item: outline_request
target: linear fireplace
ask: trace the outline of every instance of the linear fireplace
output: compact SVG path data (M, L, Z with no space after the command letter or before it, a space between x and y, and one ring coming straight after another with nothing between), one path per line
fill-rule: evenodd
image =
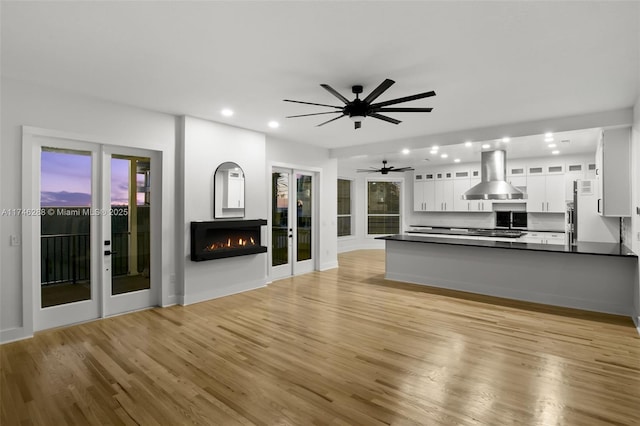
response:
M267 252L267 247L261 245L261 226L266 225L267 221L263 219L255 220L227 220L213 221L191 222L191 261L200 261L262 253Z

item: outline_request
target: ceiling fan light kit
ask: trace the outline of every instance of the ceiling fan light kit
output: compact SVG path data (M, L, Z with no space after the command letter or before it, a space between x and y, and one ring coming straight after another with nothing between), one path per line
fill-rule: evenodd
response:
M431 112L433 108L417 108L407 107L401 108L395 107L387 108L388 106L411 101L428 97L435 96L435 92L431 91L418 94L376 103L372 103L392 85L396 82L392 80L386 79L362 100L358 97L363 91L363 85L356 85L352 86L352 92L357 96L354 100L350 101L330 86L327 84L321 84L322 87L345 104L344 106L339 106L308 102L284 99L285 102L289 102L334 108L334 111L288 116L285 118L292 118L328 114L340 114L340 115L317 125L319 127L341 118L347 116L354 122L354 128L359 129L363 120L367 117L371 117L394 124L398 124L402 121L380 114L382 112Z

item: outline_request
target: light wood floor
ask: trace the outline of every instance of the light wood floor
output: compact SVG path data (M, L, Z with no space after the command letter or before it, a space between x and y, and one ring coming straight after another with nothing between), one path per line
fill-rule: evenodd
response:
M561 309L385 281L383 251L360 251L340 255L340 269L278 281L263 289L184 307L159 308L40 333L31 339L1 346L1 424L80 425L96 424L178 425L183 424L224 425L416 424L427 425L635 425L640 424L640 340L629 318Z

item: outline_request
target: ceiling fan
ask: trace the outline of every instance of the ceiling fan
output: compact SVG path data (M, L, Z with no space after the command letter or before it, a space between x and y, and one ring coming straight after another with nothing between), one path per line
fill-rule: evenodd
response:
M431 91L418 94L376 103L372 102L396 82L386 78L382 83L363 99L358 98L363 91L363 85L352 85L352 92L357 96L354 100L350 101L327 84L320 84L323 88L336 97L346 105L338 106L316 103L284 99L284 101L289 102L328 107L336 109L334 111L288 116L285 118L291 118L329 114L340 114L340 115L317 125L318 127L339 119L345 116L349 116L354 123L355 129L360 129L362 120L366 117L371 117L395 124L399 124L402 121L380 114L383 112L431 112L433 108L402 108L394 107L388 108L388 106L411 101L432 96L435 96L435 92Z
M392 166L387 167L387 160L382 160L383 166L382 168L376 169L375 167L371 167L368 169L358 169L357 172L366 172L370 173L379 172L384 175L388 174L390 172L403 172L415 170L411 167L404 167L396 168Z

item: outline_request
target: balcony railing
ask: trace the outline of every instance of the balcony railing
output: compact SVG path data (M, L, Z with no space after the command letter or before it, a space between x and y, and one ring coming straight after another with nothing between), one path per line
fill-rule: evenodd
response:
M41 285L67 282L75 283L90 280L90 235L85 233L78 233L74 234L41 235ZM112 233L111 247L112 257L112 276L121 276L129 274L129 232ZM138 259L138 272L142 272L144 265L149 265L150 248L149 243L149 232L138 232L138 248L137 253Z

